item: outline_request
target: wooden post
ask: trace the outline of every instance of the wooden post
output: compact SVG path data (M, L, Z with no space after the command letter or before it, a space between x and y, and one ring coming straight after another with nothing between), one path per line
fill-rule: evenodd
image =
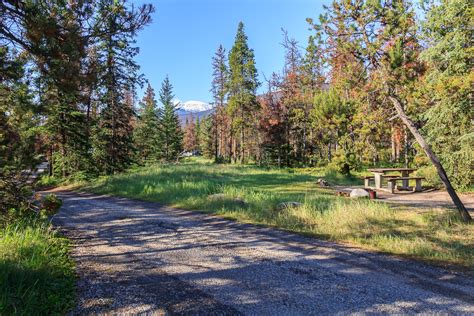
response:
M452 186L446 172L443 167L438 158L431 149L429 145L424 138L419 132L417 128L413 122L405 113L400 100L394 95L392 94L388 96L390 100L394 106L396 110L398 115L402 121L408 128L415 138L425 153L437 170L439 176L452 200L454 204L457 208L462 219L466 222L472 221L471 216L458 196L455 190Z
M417 178L416 180L415 178L415 182L416 184L414 190L416 192L421 192L422 190L421 182L421 178Z

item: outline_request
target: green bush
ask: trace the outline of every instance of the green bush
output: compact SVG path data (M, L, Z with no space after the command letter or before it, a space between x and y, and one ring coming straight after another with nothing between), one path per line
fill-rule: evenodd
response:
M43 214L49 216L53 215L58 211L62 204L62 200L58 198L55 194L50 194L46 196L41 200L40 209L42 213Z
M424 183L429 186L434 186L432 187L438 188L442 186L442 183L437 172L436 168L433 166L426 166L419 168L416 172L416 176L424 177L425 179Z
M356 157L354 153L344 151L343 149L336 150L336 152L331 162L328 166L331 169L335 169L340 173L344 175L350 175L351 171L358 170L360 167L359 162Z

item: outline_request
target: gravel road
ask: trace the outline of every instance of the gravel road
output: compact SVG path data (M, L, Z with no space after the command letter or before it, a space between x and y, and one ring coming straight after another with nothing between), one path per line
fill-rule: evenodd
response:
M155 203L75 192L56 192L65 202L53 221L71 238L74 245L71 256L76 260L79 277L78 306L71 314L120 314L124 313L163 314L208 314L289 315L367 313L431 313L474 314L474 279L472 275L435 268L419 263L364 251L335 243L308 238L272 229L237 223L213 216L171 208Z

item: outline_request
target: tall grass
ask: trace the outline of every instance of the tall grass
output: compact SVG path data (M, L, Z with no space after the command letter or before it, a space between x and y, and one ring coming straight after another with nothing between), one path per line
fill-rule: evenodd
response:
M3 225L0 234L0 315L51 315L64 314L74 305L74 285L75 279L73 263L68 256L68 243L66 239L59 236L50 229L50 224L41 220L24 219Z
M319 187L315 180L323 176L332 184L351 184L361 180L344 177L323 169L306 169L301 171L286 169L267 169L250 166L216 165L197 163L139 168L127 173L103 178L85 188L90 191L159 202L187 209L193 209L217 214L241 221L268 225L332 240L353 243L363 247L440 263L453 263L470 267L474 266L474 225L464 224L458 221L447 211L435 211L422 214L412 209L392 209L387 204L366 200L355 200L335 196L332 191ZM283 208L279 207L279 203L293 201L302 203L301 207ZM218 194L223 198L215 199L208 198L213 194Z

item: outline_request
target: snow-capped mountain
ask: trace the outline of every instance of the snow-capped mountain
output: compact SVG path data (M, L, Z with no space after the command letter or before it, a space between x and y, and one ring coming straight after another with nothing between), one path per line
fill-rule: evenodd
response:
M198 119L200 120L212 114L214 109L212 105L208 103L200 101L194 101L194 100L183 102L178 99L174 99L173 102L176 107L176 113L177 113L183 127L187 119L188 120L194 120Z
M177 108L187 112L191 112L194 113L206 111L210 110L214 107L210 104L205 102L192 100L184 102L180 102L179 100L175 100L175 104L177 103L176 101L178 101Z

